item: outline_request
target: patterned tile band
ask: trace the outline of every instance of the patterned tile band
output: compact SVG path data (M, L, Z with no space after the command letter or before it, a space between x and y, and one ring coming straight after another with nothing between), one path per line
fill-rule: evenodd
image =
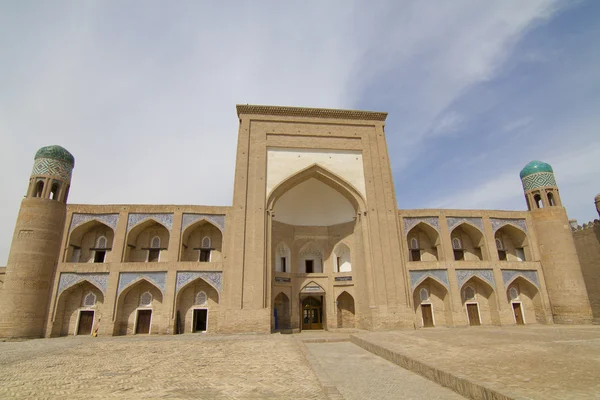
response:
M494 233L495 232L503 226L509 224L513 225L519 228L525 232L527 232L527 227L526 220L524 219L508 219L490 218L490 219Z
M46 175L59 177L66 182L70 182L71 180L72 171L73 167L67 163L62 161L57 160L48 158L39 158L35 159L33 169L31 175L32 176Z
M471 224L478 228L483 232L483 225L482 218L474 217L447 217L448 229L451 230L456 226L463 222L466 222Z
M225 221L225 215L196 214L188 214L184 213L182 221L182 231L192 224L202 219L210 222L220 229L222 233L224 233Z
M202 279L212 286L221 294L222 288L222 272L214 272L194 271L192 272L177 272L176 289L176 293L185 286L189 283L198 278Z
M61 273L59 281L58 292L59 297L63 291L83 281L87 281L98 288L105 296L106 292L108 278L109 273L89 273L85 274L73 273Z
M439 232L439 217L403 217L405 234L407 234L413 227L422 222L431 226Z
M506 287L513 281L518 277L521 276L525 278L534 284L539 290L540 286L537 271L533 270L502 270L502 274L505 286Z
M496 287L492 269L461 269L456 271L459 289L460 287L461 289L465 282L466 282L473 276L477 277L490 284L495 291Z
M73 229L91 220L96 220L105 224L113 229L113 231L116 230L119 214L73 214L69 231L70 234Z
M557 186L555 179L554 174L549 172L542 172L530 175L523 177L522 179L522 184L525 191L531 190L536 188L552 186Z
M152 219L158 222L166 227L170 232L172 228L173 218L173 214L161 213L151 214L153 213L131 213L128 217L127 233L131 228L143 221L148 219Z
M409 274L410 274L411 288L413 290L422 282L428 277L431 277L449 289L449 284L447 270L420 270L416 271L410 271Z
M164 296L166 288L166 272L122 272L119 276L119 282L118 286L117 297L127 287L134 282L140 279L145 279L154 284L159 288Z

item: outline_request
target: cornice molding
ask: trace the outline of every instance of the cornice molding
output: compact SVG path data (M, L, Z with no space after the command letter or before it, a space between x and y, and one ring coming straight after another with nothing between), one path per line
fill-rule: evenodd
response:
M282 116L296 117L319 118L357 120L385 121L387 117L387 112L380 112L351 110L315 108L293 107L274 106L254 105L236 105L238 118L241 114L252 115L259 115Z

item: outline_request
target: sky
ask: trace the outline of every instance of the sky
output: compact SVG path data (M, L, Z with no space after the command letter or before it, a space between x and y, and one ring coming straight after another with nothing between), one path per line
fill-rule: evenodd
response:
M76 158L69 202L88 204L180 204L231 205L238 123L235 104L258 104L371 110L389 112L385 128L399 208L526 209L518 171L534 158L552 164L568 215L582 223L598 218L593 201L600 188L600 28L600 1L513 0L497 1L462 0L444 1L227 1L37 1L0 1L0 165L4 172L0 211L0 265L5 265L21 199L25 193L36 149L56 143L68 149Z

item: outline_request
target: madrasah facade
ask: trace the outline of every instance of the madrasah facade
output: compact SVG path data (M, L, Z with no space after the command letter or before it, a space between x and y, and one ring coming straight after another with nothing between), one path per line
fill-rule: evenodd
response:
M590 323L593 317L573 235L550 165L534 160L520 172L528 211L422 209L398 210L384 129L387 113L360 111L268 106L238 105L239 129L232 205L227 207L192 205L90 205L66 203L76 160L62 146L46 146L36 153L27 193L22 201L6 268L0 268L0 337L50 337L87 334L106 335L255 332L362 329L373 330L443 326Z

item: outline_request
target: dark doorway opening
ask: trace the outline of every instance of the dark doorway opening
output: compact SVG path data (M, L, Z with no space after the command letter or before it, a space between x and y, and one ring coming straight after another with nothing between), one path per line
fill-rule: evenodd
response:
M138 314L135 333L138 334L149 334L150 332L152 310L138 310Z
M472 326L477 326L481 325L480 319L479 316L478 304L470 303L472 304L467 304L467 312L469 320L469 324Z
M314 271L314 260L305 260L306 273L313 273Z
M515 303L517 302L513 303L512 304L513 310L517 326L518 325L524 325L524 321L521 303Z
M423 319L423 326L426 327L434 327L433 316L432 308L431 304L421 304L422 315Z
M206 309L194 309L193 322L193 332L206 332L207 328L207 318L208 310Z
M77 335L90 335L92 332L93 323L94 319L94 311L85 311L81 310L80 313L78 326L77 331Z

